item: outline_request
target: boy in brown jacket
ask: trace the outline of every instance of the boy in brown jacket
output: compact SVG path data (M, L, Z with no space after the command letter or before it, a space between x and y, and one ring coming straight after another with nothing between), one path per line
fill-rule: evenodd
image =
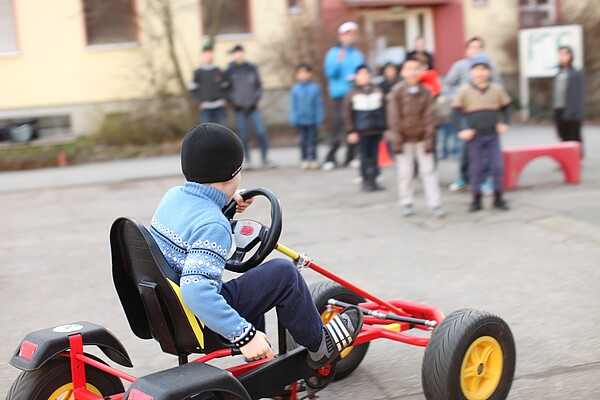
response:
M387 115L388 129L387 134L393 149L398 155L399 190L402 216L409 216L413 214L413 189L412 184L415 159L417 160L430 214L438 219L446 215L441 207L441 199L438 180L434 167L434 135L436 130L434 112L434 99L429 89L419 82L419 77L424 68L421 60L410 58L404 62L401 73L404 80L396 85L388 96Z

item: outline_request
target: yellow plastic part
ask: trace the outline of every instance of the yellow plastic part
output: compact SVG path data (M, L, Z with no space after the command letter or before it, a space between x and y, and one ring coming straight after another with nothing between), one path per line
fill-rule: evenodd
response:
M278 243L275 249L294 260L297 260L300 256L300 254L289 248L283 245Z
M71 382L61 386L57 389L49 396L48 400L75 400L74 393L73 382ZM86 385L87 390L101 397L102 397L101 392L94 386L88 383Z
M494 338L490 336L482 336L473 342L469 347L464 356L460 372L460 383L462 391L467 400L486 400L492 395L499 385L502 376L503 368L503 354L502 349L498 341Z
M402 331L402 327L401 324L397 323L393 323L386 325L384 329L398 333Z
M181 291L179 286L172 281L168 280L177 296L182 306L188 320L194 332L200 346L200 349L204 349L204 338L202 329L205 325L200 321L197 318L185 304L181 296ZM200 323L202 326L201 328Z

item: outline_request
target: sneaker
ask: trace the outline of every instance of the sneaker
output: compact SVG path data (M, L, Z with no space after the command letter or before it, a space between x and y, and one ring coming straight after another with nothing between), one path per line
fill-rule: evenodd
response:
M268 160L263 160L262 164L262 168L265 169L272 169L276 168L276 164L275 164Z
M496 193L494 198L493 207L500 210L505 210L503 211L509 210L509 207L506 201L503 199L501 194L497 193Z
M401 214L403 217L407 217L413 215L414 213L412 205L408 204L410 205L403 205L401 209Z
M322 166L322 170L325 171L330 171L334 169L335 169L336 165L333 161L326 161Z
M309 162L307 161L302 161L300 164L300 168L303 170L305 170L309 169Z
M352 168L354 168L356 169L360 167L361 163L359 159L352 159L349 163L348 165Z
M435 207L430 210L430 215L436 218L442 218L446 215L442 208L440 207Z
M358 185L363 183L363 177L361 176L357 176L359 177L355 177L352 182L354 183L352 184Z
M494 192L494 190L492 182L488 180L486 180L481 186L481 193L484 195L489 196L493 194Z
M319 169L320 165L319 162L315 161L311 161L310 163L309 161L309 168L310 170L314 170Z
M454 182L449 185L449 190L456 192L462 191L465 190L466 186L466 182L461 177Z
M482 208L481 195L476 195L470 204L469 209L470 212L476 212L482 210Z
M374 182L370 181L371 180L363 180L362 189L362 191L367 192L373 192L373 191L377 190Z
M318 369L336 360L340 355L343 350L352 345L362 329L363 323L363 315L361 310L355 306L349 306L340 313L334 316L323 328L323 340L318 350L314 352L309 351L307 358L308 366L313 369Z

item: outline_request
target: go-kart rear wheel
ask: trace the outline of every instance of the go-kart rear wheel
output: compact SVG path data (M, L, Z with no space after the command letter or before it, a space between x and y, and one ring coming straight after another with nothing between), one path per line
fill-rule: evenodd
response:
M422 368L422 383L425 396L428 400L500 400L506 398L511 387L516 363L515 344L509 327L501 318L482 311L466 309L449 314L434 331L426 348Z
M50 360L39 369L31 372L22 372L13 383L7 395L6 400L72 400L74 397L70 364L70 360L65 357L59 357ZM100 396L105 397L125 391L122 383L120 379L88 365L86 365L86 373L87 389L92 392Z
M327 303L330 298L334 298L338 300L352 304L356 304L366 301L363 297L336 283L331 281L322 281L309 286L310 293L317 308L322 317L324 323L326 323L338 313L337 311L331 311L327 309ZM360 364L368 351L369 343L349 347L342 352L340 358L337 362L335 368L335 374L333 380L340 380L350 375Z

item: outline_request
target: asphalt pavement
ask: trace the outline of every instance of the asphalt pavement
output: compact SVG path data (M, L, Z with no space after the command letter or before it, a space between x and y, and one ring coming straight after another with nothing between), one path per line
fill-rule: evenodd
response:
M382 171L386 191L366 195L353 183L357 170L299 171L297 148L272 149L271 158L278 168L243 172L242 186L268 186L280 197L284 212L284 227L281 242L310 256L324 266L384 298L401 298L435 305L446 314L465 307L486 310L505 318L513 331L517 348L517 371L509 399L533 399L600 398L600 217L600 126L587 126L584 130L586 155L580 185L565 184L554 160L543 158L530 163L522 175L519 189L505 194L512 210L505 212L489 210L490 199L486 198L486 210L475 214L467 213L469 194L448 192L447 185L457 176L457 160L439 160L439 172L446 218L439 220L428 217L422 191L417 183L416 216L402 219L399 210L395 169L392 165ZM26 332L79 320L88 320L108 327L126 345L135 366L129 373L139 376L176 365L174 357L162 354L156 342L137 339L129 329L112 284L108 233L112 221L122 215L132 216L147 224L165 190L182 182L178 156L115 161L60 168L0 173L0 271L0 361L0 395L5 394L19 372L7 362ZM320 393L321 398L423 399L420 376L423 349L386 341L373 342L363 363L349 379L334 383ZM505 147L556 142L555 134L550 126L516 126L502 139ZM261 219L266 216L266 202L257 200L246 217ZM309 284L321 279L315 272L303 272ZM270 314L268 332L275 343L274 319ZM228 366L229 359L216 364Z

